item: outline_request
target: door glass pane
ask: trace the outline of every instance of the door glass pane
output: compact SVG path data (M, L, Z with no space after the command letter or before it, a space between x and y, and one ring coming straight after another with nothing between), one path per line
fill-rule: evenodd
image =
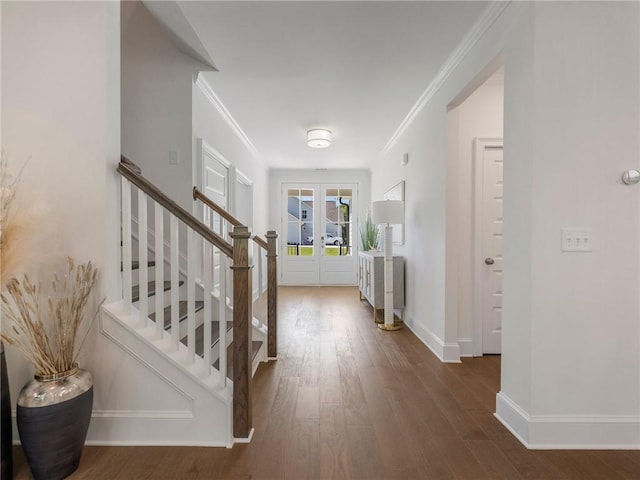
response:
M352 227L352 216L353 212L352 197L353 193L351 188L328 188L325 193L325 206L326 216L324 220L324 229L325 255L330 256L348 256L352 255L353 234Z
M292 189L288 189L287 200L287 213L288 217L287 224L287 256L312 256L314 251L313 242L314 231L313 226L314 193L313 189L303 189L296 188Z

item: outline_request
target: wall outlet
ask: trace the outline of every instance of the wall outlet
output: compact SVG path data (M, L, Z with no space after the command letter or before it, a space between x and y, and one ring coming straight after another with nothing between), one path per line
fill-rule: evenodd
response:
M562 242L561 251L566 252L591 252L593 240L592 235L592 230L589 228L562 228Z

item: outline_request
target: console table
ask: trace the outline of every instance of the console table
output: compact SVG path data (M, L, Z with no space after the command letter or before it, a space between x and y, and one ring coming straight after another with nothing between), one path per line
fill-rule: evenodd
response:
M374 321L378 324L377 310L384 310L384 256L383 252L359 252L358 265L358 282L360 294L360 299L366 299L372 306L374 310ZM394 310L401 310L400 319L402 320L403 315L402 310L405 305L404 278L404 260L402 256L393 256L393 265L394 301Z

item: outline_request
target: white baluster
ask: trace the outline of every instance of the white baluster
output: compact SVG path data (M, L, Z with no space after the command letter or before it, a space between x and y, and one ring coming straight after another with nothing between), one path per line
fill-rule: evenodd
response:
M122 263L123 285L123 298L126 309L130 310L132 302L132 268L131 270L132 258L131 207L131 183L125 178L121 176L121 200L122 204L121 208L122 226L121 234L122 248Z
M227 313L226 304L226 293L227 263L227 257L220 251L219 258L219 275L220 279L219 286L219 312L218 316L219 322L219 340L218 344L219 348L219 354L220 386L225 388L227 381L227 354L226 350L227 346L226 336L227 330L226 317Z
M187 228L187 311L187 342L189 359L193 363L195 356L195 343L196 338L195 333L196 329L195 300L195 280L196 260L195 233L192 229Z
M208 242L204 242L203 272L204 294L204 307L203 311L204 319L204 352L203 356L204 362L204 373L207 377L211 372L211 368L212 360L211 356L212 334L211 330L212 310L212 298L211 300L213 277L213 245Z
M170 257L171 279L171 328L172 342L175 350L178 350L180 341L179 324L179 227L177 217L170 215Z
M254 258L257 259L257 262L252 262L253 264L257 263L258 269L257 277L257 281L258 297L260 297L263 292L262 288L263 280L263 270L262 253L262 249L257 243L253 242Z
M148 230L147 211L147 199L146 195L142 190L138 190L138 249L139 271L139 301L138 308L140 316L139 326L146 326L148 315L149 294L148 289L148 253L147 234ZM156 286L156 294L158 294L158 286Z
M160 287L164 292L164 226L163 222L164 218L164 214L163 207L159 204L155 203L155 222L154 226L155 230L155 281L156 285L155 310L156 330L159 338L162 338L164 331L164 294L159 293Z

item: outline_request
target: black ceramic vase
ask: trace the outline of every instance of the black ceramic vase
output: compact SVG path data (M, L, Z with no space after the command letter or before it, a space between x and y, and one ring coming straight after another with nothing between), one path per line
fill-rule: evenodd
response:
M1 417L0 421L1 443L1 462L0 479L5 480L11 480L13 477L12 444L12 430L10 393L7 372L6 359L3 344L4 343L0 342L1 362Z
M93 398L93 383L90 373L77 367L67 372L45 377L36 377L21 390L17 403L17 423L21 444L28 464L35 480L56 480L65 478L75 471L79 464L91 417Z

